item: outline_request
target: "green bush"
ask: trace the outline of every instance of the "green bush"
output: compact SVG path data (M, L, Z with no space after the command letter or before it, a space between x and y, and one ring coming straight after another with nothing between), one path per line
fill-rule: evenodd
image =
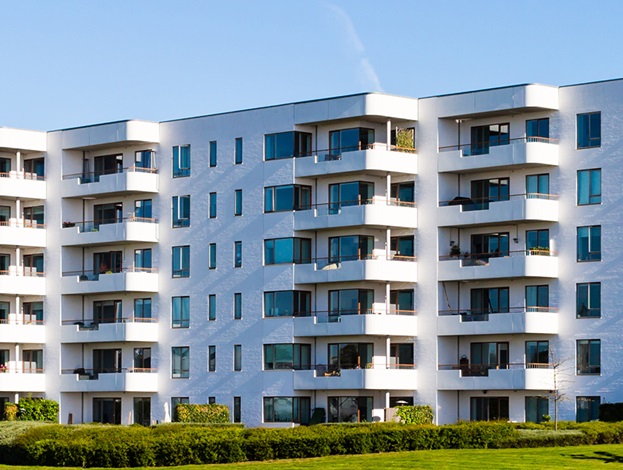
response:
M434 417L432 407L425 405L416 405L414 406L401 406L397 407L396 415L400 418L401 422L408 424L432 424Z
M224 424L230 422L229 409L226 405L214 404L178 404L175 410L176 421L183 423L220 423Z
M599 420L607 422L614 422L623 421L623 403L604 403L599 406Z
M54 422L58 421L59 406L57 402L52 400L40 398L34 398L31 396L20 398L17 406L19 409L18 419L25 421L50 421Z

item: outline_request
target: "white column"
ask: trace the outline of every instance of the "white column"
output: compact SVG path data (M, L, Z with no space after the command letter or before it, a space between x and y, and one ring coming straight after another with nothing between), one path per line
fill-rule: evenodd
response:
M390 150L391 148L391 121L389 118L387 121L386 141L387 142L386 145L387 150Z
M15 393L14 396L14 403L17 404L19 400L19 393Z
M390 408L390 392L388 391L386 391L385 396L385 408Z
M21 373L22 372L22 368L20 359L20 349L19 344L15 344L15 368L17 373Z
M18 294L15 298L15 308L16 322L21 324L22 322L23 324L23 317L24 316L20 315L21 309L21 300L19 295Z
M16 153L16 168L17 172L21 172L22 171L21 158L21 153L22 152L18 151Z
M388 173L386 177L386 202L389 206L390 197L391 193L391 174Z
M387 282L385 288L385 313L386 315L390 313L390 284L391 283Z
M391 238L391 230L392 229L388 228L386 230L386 260L389 260L390 258Z
M23 216L21 208L21 199L17 198L16 201L16 220L19 226L20 222L23 222Z
M23 275L22 263L21 256L21 250L18 246L15 251L16 255L15 265L16 267L16 275Z
M386 365L389 370L390 364L390 351L391 349L390 344L391 346L390 338L388 335L386 338Z

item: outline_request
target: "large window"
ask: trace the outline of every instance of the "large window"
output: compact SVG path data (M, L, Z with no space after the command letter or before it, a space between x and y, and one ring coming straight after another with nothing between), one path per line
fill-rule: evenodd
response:
M601 112L592 112L594 113L577 114L577 148L579 149L597 147L601 146Z
M311 209L311 186L297 185L284 185L280 186L265 187L264 191L264 209L266 213L273 212L307 210Z
M527 142L537 142L549 139L549 118L539 118L539 119L526 120L526 134Z
M329 411L328 416L328 422L334 423L343 422L372 422L373 397L364 397L340 396L338 397L328 397L328 404Z
M44 371L43 366L43 350L39 349L34 350L26 349L22 351L23 365L23 373L41 373Z
M509 342L478 342L476 343L471 343L470 348L472 365L470 371L470 375L483 376L488 376L488 370L497 368L504 369L508 368L509 362ZM465 372L461 372L466 376Z
M351 236L329 237L329 263L337 263L345 261L359 260L363 260L372 258L374 243L374 236L353 235Z
M269 344L264 346L264 370L308 370L311 366L311 345L307 344Z
M172 378L189 378L190 366L190 348L186 346L182 347L172 347Z
M311 316L311 292L307 291L298 291L290 290L288 291L270 291L264 293L264 317L295 316Z
M415 199L415 186L413 181L410 182L392 183L390 189L390 195L391 199L399 204L403 202L407 204L404 205L409 205L409 203L414 203Z
M25 302L22 304L23 320L25 324L32 323L36 323L41 324L44 320L44 303L41 301L36 301L34 302ZM7 312L8 315L8 309Z
M140 272L150 272L152 269L152 248L144 248L142 249L136 249L134 252L134 265L135 271Z
M470 397L470 420L475 421L489 421L502 420L507 421L509 418L509 397Z
M172 199L172 227L186 227L190 226L190 195L185 195L183 196L174 196Z
M172 277L177 278L190 276L190 246L176 246L172 248Z
M577 172L577 205L601 204L601 169L591 169L587 170L581 170Z
M183 177L190 176L191 165L190 154L190 145L184 145L180 146L173 146L173 177Z
M28 254L23 256L23 263L24 275L40 277L44 275L44 254Z
M94 214L94 218L93 222L95 228L102 224L107 224L120 223L123 218L123 205L120 201L115 203L101 204L93 206ZM85 231L89 227L84 227Z
M525 303L526 311L530 312L549 311L549 285L532 285L530 286L526 286L525 293Z
M329 214L337 214L342 207L357 205L368 204L372 203L374 195L374 183L370 182L364 182L354 181L356 182L339 183L329 185Z
M373 343L336 343L328 345L329 368L332 370L365 368L372 364L373 350Z
M98 156L94 158L94 182L99 182L99 177L102 175L106 175L118 173L122 173L123 169L123 154L113 155Z
M149 426L151 423L151 402L149 397L134 397L133 401L134 409L134 424L139 424L145 426Z
M135 320L139 320L151 319L152 315L152 298L141 298L134 300L134 316Z
M114 323L121 322L122 318L122 300L105 300L101 301L93 301L93 323Z
M134 372L151 372L151 348L134 348L134 357L133 364Z
M577 227L577 261L597 261L601 260L601 226L586 226L586 227Z
M393 255L393 260L414 260L414 238L411 234L410 236L390 237L390 249Z
M311 401L309 397L264 397L263 401L264 409L264 422L283 422L292 423L309 424L311 413Z
M135 168L139 171L146 171L155 169L156 166L155 153L153 150L144 150L140 151L135 151Z
M329 321L339 321L342 314L343 315L366 314L373 313L372 309L374 298L374 291L371 289L343 289L339 290L329 290Z
M597 396L577 396L576 399L576 422L585 422L594 421L599 419L599 409L601 397Z
M217 248L216 243L210 243L208 246L208 268L211 269L216 269L217 265Z
M477 259L487 260L491 257L501 257L509 255L509 232L504 232L502 233L480 234L475 234L471 236L471 259Z
M236 138L235 141L235 159L234 163L237 164L242 164L243 160L243 139L241 138Z
M549 416L549 400L547 397L537 396L530 397L525 397L525 418L526 422L540 423L544 421L544 417Z
M6 301L0 301L0 324L5 324L9 322L10 302Z
M311 155L312 138L312 134L303 132L294 131L265 135L265 160L272 160L306 156Z
M471 289L470 294L470 315L465 316L461 321L484 321L488 320L488 314L493 313L509 313L509 287L497 287L495 288L479 288Z
M412 315L415 313L414 308L414 294L413 290L409 289L410 290L394 290L390 291L390 313Z
M340 154L353 151L361 150L365 150L371 147L374 143L375 137L375 133L374 129L362 128L354 128L350 129L346 129L331 131L329 135L329 141L330 145L329 154L329 159L334 158L338 158Z
M209 146L209 166L212 167L216 167L217 165L217 141L210 141Z
M587 340L578 340L576 345L577 351L576 357L577 375L584 375L601 374L601 341L598 339L589 339Z
M190 324L190 296L178 296L176 297L172 297L172 328L189 328Z
M550 356L549 341L526 341L525 345L526 349L526 368L543 368L548 366L550 362Z
M95 349L92 351L93 363L93 368L95 373L120 373L122 370L122 349Z
M265 265L281 264L285 263L304 264L311 262L311 239L293 237L295 238L289 238L269 239L264 241L264 255Z
M135 200L134 218L138 221L147 221L152 218L152 199L147 199L145 200Z
M29 207L23 207L24 224L25 226L39 228L43 228L45 223L44 216L44 206L33 206Z
M576 314L577 318L597 318L601 317L601 283L598 282L594 283L579 283L576 287Z
M112 424L121 425L121 398L93 398L93 422L105 424Z
M529 255L549 255L550 240L549 233L549 229L542 229L538 230L526 230L526 249Z
M45 158L36 158L32 159L24 160L24 173L26 174L26 178L41 180L45 178ZM1 169L2 165L0 164L0 173L6 170Z
M526 198L549 198L549 174L540 174L536 175L526 175Z
M99 252L93 254L93 269L94 273L104 274L111 273L120 273L122 270L122 251L112 251L110 252Z
M468 207L474 210L485 210L489 209L489 202L508 201L510 198L510 178L490 178L492 179L480 180L471 181L471 195L472 203ZM463 211L468 208L463 204Z
M506 145L510 143L510 123L502 123L500 124L495 124L471 127L471 147L464 149L464 155L480 155L489 153L489 148L495 146Z

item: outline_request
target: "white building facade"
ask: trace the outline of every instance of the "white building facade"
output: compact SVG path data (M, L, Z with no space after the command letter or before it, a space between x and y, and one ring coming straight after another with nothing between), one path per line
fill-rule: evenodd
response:
M438 424L467 420L541 421L545 415L580 421L596 419L599 403L623 401L623 380L619 357L622 341L616 300L623 291L623 272L616 266L623 219L617 205L622 178L623 80L560 87L524 85L417 99L380 94L363 94L163 122L125 121L47 132L0 128L0 406L28 394L60 401L60 422L148 423L171 420L177 403L220 403L229 405L233 420L252 426L290 426L307 423L314 412L330 421L387 421L400 404L431 404Z

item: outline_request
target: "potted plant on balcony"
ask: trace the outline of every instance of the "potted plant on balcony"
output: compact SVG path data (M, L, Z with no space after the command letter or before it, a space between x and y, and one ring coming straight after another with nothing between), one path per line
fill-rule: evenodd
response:
M449 257L456 257L458 258L461 254L461 250L459 245L451 241Z
M8 371L8 367L6 365L2 364L0 364L0 373L7 373Z
M529 248L528 253L528 255L533 256L535 255L540 256L549 256L550 254L550 248L548 247L537 246L535 247Z
M402 128L396 128L396 150L404 152L412 153L415 151L414 140L414 129Z
M73 222L66 221L62 223L62 227L65 228L74 227L75 225L75 223Z

